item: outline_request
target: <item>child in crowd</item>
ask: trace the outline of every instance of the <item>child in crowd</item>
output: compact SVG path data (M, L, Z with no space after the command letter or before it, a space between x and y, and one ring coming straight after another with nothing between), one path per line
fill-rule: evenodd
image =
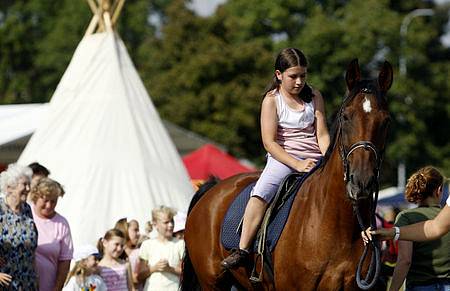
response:
M124 250L125 236L122 231L115 229L111 229L106 232L104 236L99 242L99 249L102 248L103 257L99 263L100 275L106 284L108 291L124 291L135 290L133 286L130 264L127 262L120 259L119 258Z
M89 245L85 245L76 250L74 254L75 265L69 273L64 287L61 291L107 291L107 288L102 278L97 274L98 270L97 266L98 264L98 257L99 253L97 249L93 246Z
M117 229L121 230L124 234L125 236L125 240L124 251L121 256L121 259L127 259L133 250L136 250L137 244L139 240L140 235L139 230L139 223L135 220L133 219L128 221L127 218L122 218L117 221L114 228Z
M144 282L138 280L139 249L140 245L140 238L139 223L133 219L128 221L127 218L122 218L117 221L114 228L121 230L125 235L126 239L125 244L124 251L120 258L127 260L130 264L132 275L133 283L136 290L143 290Z
M147 221L145 224L145 235L144 235L147 239L150 238L151 238L151 234L153 230L153 226L151 221Z
M181 263L184 251L184 241L173 237L174 222L173 218L175 213L172 209L164 206L160 206L152 211L152 219L154 228L157 230L157 238L147 240L142 243L139 254L140 260L140 268L139 278L147 278L144 289L148 291L151 290L177 291L179 287L179 279L181 272ZM145 271L145 266L149 267Z

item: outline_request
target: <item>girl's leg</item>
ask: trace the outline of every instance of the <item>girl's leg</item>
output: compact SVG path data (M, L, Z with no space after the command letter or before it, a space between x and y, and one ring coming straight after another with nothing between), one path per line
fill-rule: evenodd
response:
M244 214L241 236L238 250L230 255L222 261L221 265L225 268L230 269L239 266L248 257L253 241L268 205L269 202L271 201L284 177L293 171L293 170L275 159L269 156L267 162L266 166L262 173L253 190L250 198L247 204Z
M268 204L265 200L257 196L252 196L249 200L246 207L244 214L243 220L242 231L240 239L239 248L244 250L248 250L251 248L251 244L257 232L262 220Z

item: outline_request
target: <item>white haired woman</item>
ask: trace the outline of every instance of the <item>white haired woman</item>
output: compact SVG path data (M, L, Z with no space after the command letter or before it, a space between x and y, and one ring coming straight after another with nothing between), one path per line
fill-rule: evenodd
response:
M15 164L10 164L5 172L0 173L0 187L2 194L0 201L0 255L3 261L0 265L0 273L4 273L10 276L10 281L2 281L0 286L8 285L7 290L37 290L37 276L34 267L35 250L37 246L37 230L32 217L30 207L25 201L28 193L32 172L30 168Z

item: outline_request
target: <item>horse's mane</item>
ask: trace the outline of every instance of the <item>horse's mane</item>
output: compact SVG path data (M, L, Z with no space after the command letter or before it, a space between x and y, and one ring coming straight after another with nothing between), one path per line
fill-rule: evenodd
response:
M339 121L339 112L336 116L336 117L331 128L331 134L330 143L326 152L319 168L319 169L324 167L327 162L330 158L333 151L335 147L339 133L340 122Z
M201 197L210 189L217 184L220 180L220 179L214 176L210 176L207 181L201 184L191 200L190 205L189 204L187 215L188 213L188 216L192 209Z

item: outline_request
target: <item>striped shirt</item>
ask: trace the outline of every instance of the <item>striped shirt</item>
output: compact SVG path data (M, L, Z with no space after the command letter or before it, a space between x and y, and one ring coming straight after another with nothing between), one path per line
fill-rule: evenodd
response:
M100 266L100 275L103 279L107 287L107 291L128 291L127 272L127 264L121 264L120 266L110 267Z

